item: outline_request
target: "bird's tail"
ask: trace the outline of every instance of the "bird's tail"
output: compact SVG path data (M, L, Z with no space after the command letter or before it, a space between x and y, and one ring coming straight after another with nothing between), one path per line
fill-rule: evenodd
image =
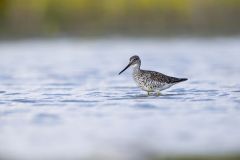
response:
M176 80L177 84L179 82L182 82L188 80L187 78L180 78Z

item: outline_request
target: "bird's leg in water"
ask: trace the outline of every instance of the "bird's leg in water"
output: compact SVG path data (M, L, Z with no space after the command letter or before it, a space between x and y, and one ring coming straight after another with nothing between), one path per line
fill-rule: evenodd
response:
M160 96L161 94L159 90L157 93L157 96Z
M148 91L147 90L147 95L150 96L150 92Z

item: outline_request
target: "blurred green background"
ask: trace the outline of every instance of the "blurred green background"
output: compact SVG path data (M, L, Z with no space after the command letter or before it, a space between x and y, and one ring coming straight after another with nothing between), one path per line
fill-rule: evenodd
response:
M200 35L238 35L240 32L240 0L0 0L0 38L15 37L44 37L67 36L95 36L118 35L143 36Z

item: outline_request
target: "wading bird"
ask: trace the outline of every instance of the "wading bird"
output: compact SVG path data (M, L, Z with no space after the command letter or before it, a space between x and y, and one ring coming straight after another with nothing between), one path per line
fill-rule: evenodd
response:
M158 95L160 95L160 91L164 90L180 82L186 81L188 79L186 78L181 78L171 77L158 72L153 71L143 70L139 67L141 67L141 59L136 55L135 55L130 58L129 63L119 74L119 75L132 65L133 71L133 78L138 86L143 90L148 92L148 95L150 95L150 92L157 92Z

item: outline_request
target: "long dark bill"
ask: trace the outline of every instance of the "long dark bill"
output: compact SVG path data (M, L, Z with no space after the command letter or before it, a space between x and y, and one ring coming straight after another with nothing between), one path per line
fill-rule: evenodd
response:
M130 62L119 74L119 75L123 72L132 65L131 64Z

